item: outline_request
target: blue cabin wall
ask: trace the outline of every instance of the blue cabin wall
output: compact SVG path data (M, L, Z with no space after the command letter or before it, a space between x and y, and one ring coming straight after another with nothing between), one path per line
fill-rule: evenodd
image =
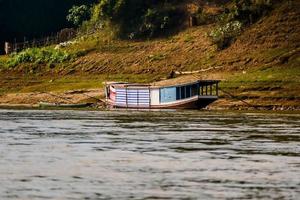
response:
M163 103L173 102L177 100L180 100L196 96L198 96L200 91L199 92L200 87L198 83L194 83L196 84L186 85L174 87L161 88L160 91L160 102Z
M160 91L160 102L163 103L171 102L176 101L176 87L170 87L166 88L161 88Z

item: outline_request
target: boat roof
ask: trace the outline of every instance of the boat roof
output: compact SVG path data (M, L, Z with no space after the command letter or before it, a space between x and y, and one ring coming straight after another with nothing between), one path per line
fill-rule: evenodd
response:
M217 83L221 81L219 80L206 80L200 79L196 77L186 76L176 78L163 80L162 81L154 82L149 84L137 83L133 83L115 82L108 83L106 84L118 87L128 87L141 88L148 87L153 88L170 87L179 86L190 85L198 83L209 83L207 84Z
M181 77L170 79L168 79L157 82L152 83L151 85L155 87L168 87L184 85L189 85L197 83L215 83L220 82L219 80L201 79L197 77L191 76L181 76Z

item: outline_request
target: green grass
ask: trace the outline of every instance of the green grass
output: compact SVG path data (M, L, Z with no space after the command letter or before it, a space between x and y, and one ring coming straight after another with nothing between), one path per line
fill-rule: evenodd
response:
M105 81L111 81L134 82L143 83L150 82L154 81L160 78L160 76L138 75L126 74L120 74L116 75L76 75L60 77L45 77L29 75L16 79L10 78L6 81L7 83L1 85L0 94L22 92L20 93L39 92L63 92L71 90L97 89L102 89ZM13 85L9 83L13 81Z
M297 68L289 66L273 66L271 67L264 67L256 69L250 70L245 73L240 72L233 75L229 75L226 81L221 82L221 87L224 91L231 92L235 96L240 99L249 100L256 101L256 105L266 101L270 100L274 103L279 100L286 101L294 101L300 98L300 67Z
M186 35L184 38L184 42L189 43L193 43L195 38L194 37L190 35Z
M164 54L152 54L154 55L149 55L148 58L150 62L158 61L166 59L166 55Z
M244 74L234 75L232 78L232 80L240 82L269 82L273 83L278 82L300 82L300 67L278 66L271 66L267 67L263 67L249 71Z
M73 77L63 77L65 78L53 79L46 79L39 83L25 87L20 90L20 92L42 92L49 91L62 92L70 90L89 89L102 88L103 86L102 81L104 80L100 79L83 77L85 78Z
M3 69L7 69L8 68L7 64L8 60L8 56L0 56L0 70Z

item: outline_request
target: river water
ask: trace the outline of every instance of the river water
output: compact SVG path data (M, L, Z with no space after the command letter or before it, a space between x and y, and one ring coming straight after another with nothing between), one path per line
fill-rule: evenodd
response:
M136 111L101 111L97 112L85 111L24 111L0 110L0 199L23 199L140 199L300 199L300 114L279 114L191 111L162 111L158 112Z

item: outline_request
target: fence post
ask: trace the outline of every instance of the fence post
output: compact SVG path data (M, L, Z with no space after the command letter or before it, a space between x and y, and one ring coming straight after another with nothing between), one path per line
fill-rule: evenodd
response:
M60 43L59 33L56 34L57 42L58 43Z
M18 49L17 48L18 45L17 44L16 37L14 40L13 48L13 52L17 52Z
M34 38L32 42L32 47L35 47L35 43L36 43Z
M8 42L5 42L5 54L7 55L11 53L12 51L12 44Z
M195 16L190 16L189 19L189 27L197 26L197 20Z
M23 46L22 48L25 49L26 47L26 37L24 37Z

